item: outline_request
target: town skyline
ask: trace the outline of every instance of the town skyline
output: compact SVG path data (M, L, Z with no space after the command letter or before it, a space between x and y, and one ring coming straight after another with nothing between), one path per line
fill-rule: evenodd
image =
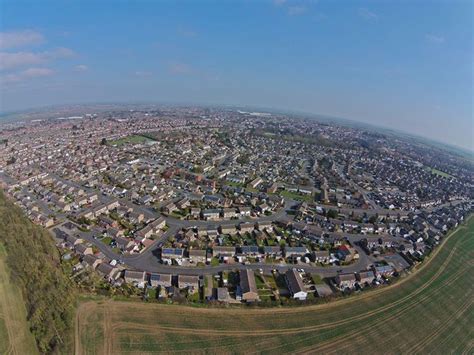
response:
M267 107L227 105L212 105L204 103L194 103L137 102L97 102L95 103L82 103L41 106L7 112L0 112L0 121L10 121L23 120L25 116L32 114L41 116L42 112L45 112L44 119L51 119L49 110L53 108L64 108L73 107L79 111L83 111L84 107L93 106L105 106L109 105L121 107L122 106L127 106L138 108L143 106L170 107L194 107L250 110L278 114L294 115L296 119L305 119L310 118L319 121L338 124L350 127L362 127L375 131L389 133L400 136L404 136L450 150L463 156L474 153L474 147L465 147L452 143L442 141L431 137L413 133L407 130L399 129L366 122L344 117L339 117L287 109L279 109Z

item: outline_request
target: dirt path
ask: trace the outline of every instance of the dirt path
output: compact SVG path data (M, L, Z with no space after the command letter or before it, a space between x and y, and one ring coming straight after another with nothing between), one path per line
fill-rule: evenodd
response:
M111 305L107 304L103 306L104 312L104 353L107 354L113 354L114 328L113 330L110 308L111 310Z

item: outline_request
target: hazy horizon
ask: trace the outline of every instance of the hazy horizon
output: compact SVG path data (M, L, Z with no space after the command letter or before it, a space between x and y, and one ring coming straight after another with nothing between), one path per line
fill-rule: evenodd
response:
M281 114L296 115L301 118L332 121L343 126L361 126L362 128L371 129L382 133L388 131L396 135L409 136L415 139L422 140L426 140L434 144L439 144L446 148L451 148L457 150L462 153L474 154L474 149L469 148L450 143L443 142L439 140L426 136L415 134L405 130L379 125L376 123L368 123L350 118L346 117L339 117L326 115L317 113L294 110L252 106L240 105L241 106L220 104L219 106L206 103L149 102L90 102L88 103L70 103L33 107L20 110L5 112L0 112L0 120L13 116L30 113L38 113L52 109L70 106L91 106L112 105L135 106L145 105L187 107L203 107L229 109L230 108L256 110L271 112L274 114ZM15 121L20 118L14 118Z
M128 102L146 101L224 106L269 107L277 111L291 111L340 118L404 132L474 152L472 102L472 2L449 2L423 1L384 3L357 1L341 4L325 1L275 1L218 3L214 2L114 2L70 1L66 7L62 1L20 1L1 2L0 57L0 111L10 112L54 105L81 104L85 102Z

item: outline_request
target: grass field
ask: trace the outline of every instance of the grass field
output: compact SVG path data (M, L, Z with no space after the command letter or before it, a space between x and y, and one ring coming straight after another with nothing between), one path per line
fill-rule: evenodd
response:
M442 171L435 168L430 168L432 167L425 166L425 170L426 170L432 173L433 174L446 178L452 178L453 176L447 173Z
M438 249L415 271L390 287L381 288L327 304L289 308L253 309L238 309L198 308L170 305L148 304L133 302L93 301L82 303L78 311L76 329L76 354L116 354L173 352L196 353L337 353L472 353L474 349L474 217L450 235Z
M116 146L120 146L128 144L141 144L154 141L151 139L143 136L137 135L131 135L118 139L109 141L108 144L111 145Z
M6 253L3 245L0 243L0 354L16 354L20 355L27 354L38 354L35 341L29 330L29 326L26 319L26 309L20 291L15 285L10 282L9 272L5 262Z
M281 191L280 194L283 197L290 198L296 201L303 201L310 202L313 200L313 196L312 195L308 195L300 194L296 192L293 192L285 190L283 191Z

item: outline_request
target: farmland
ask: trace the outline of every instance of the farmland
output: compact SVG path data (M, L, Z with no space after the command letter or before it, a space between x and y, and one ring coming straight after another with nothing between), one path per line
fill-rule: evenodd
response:
M38 353L34 339L29 330L29 326L26 320L26 309L20 291L10 280L9 273L5 261L5 247L0 243L0 354L34 354Z
M408 276L391 286L363 293L335 302L305 307L261 309L240 309L196 308L170 305L148 304L135 302L91 301L82 303L77 314L76 325L76 354L148 353L177 351L199 353L229 353L234 352L288 353L340 352L347 353L401 352L420 353L472 353L474 346L474 308L474 218L454 231L426 261Z

